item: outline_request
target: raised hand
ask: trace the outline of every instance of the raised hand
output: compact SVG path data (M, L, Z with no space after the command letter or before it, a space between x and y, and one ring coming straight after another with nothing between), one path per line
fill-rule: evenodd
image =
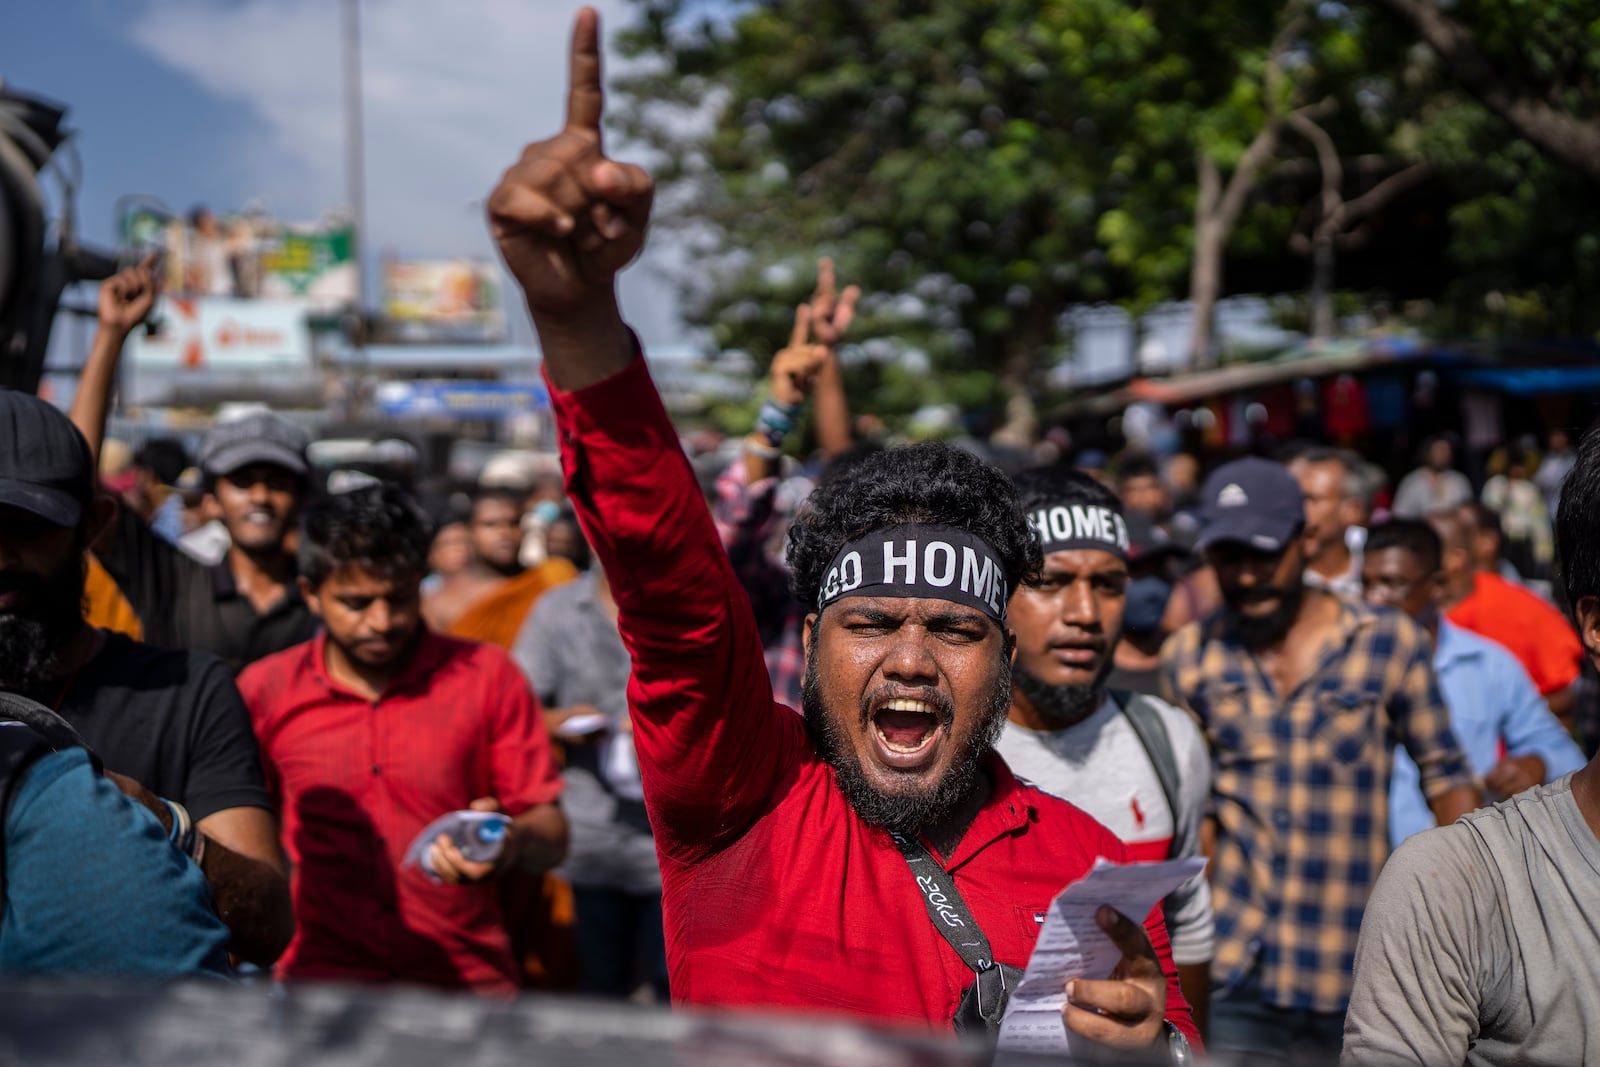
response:
M811 331L817 343L831 348L836 347L847 331L854 317L856 304L861 294L860 287L853 285L847 287L840 295L837 291L834 264L830 257L821 257L818 262L818 284L809 302L811 317Z
M150 253L138 265L124 269L101 283L97 301L97 320L102 330L119 335L118 343L148 316L160 289L159 278L155 272L157 253Z
M822 343L812 343L810 336L817 324L811 305L803 304L797 307L791 337L787 346L774 356L770 371L772 398L778 404L787 407L799 404L809 396L816 377L829 355L829 346Z
M1122 957L1109 980L1074 979L1067 984L1068 999L1062 1010L1064 1024L1074 1033L1113 1048L1140 1049L1149 1047L1164 1033L1167 981L1156 953L1142 925L1126 917L1107 905L1098 909L1095 920L1122 952Z
M526 146L519 161L509 168L488 200L487 212L492 231L508 267L522 289L535 322L543 328L614 305L614 275L637 255L643 244L653 197L653 180L639 167L610 160L603 154L602 123L604 105L599 44L598 14L589 7L578 13L572 37L566 124L555 137Z

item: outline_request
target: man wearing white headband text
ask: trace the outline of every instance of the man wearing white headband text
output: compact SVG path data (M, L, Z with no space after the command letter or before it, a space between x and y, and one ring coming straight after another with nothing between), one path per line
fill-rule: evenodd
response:
M1107 687L1127 608L1133 548L1119 498L1108 488L1082 472L1056 467L1024 472L1015 479L1022 506L1042 545L1043 568L1012 591L1007 619L1017 639L1011 707L997 750L1023 780L1081 807L1118 836L1139 860L1201 856L1201 828L1211 788L1210 755L1192 717L1162 700ZM1169 895L1163 905L1183 991L1203 1030L1214 944L1214 922L1207 879L1202 871Z
M725 556L698 486L615 298L614 275L641 249L653 191L646 173L603 156L597 17L581 11L574 35L567 127L552 139L529 146L488 200L490 223L540 334L570 498L613 585L620 633L631 654L630 708L645 797L661 860L667 953L674 1000L694 1004L827 1012L991 1034L1052 897L1101 856L1127 859L1121 842L1072 806L1018 783L991 749L1009 701L1013 638L1003 622L1008 591L1038 566L1038 549L1005 477L965 453L938 445L883 454L819 489L791 530L795 594L808 606L803 718L774 701L750 606ZM1195 1031L1175 978L1160 913L1127 919L1106 908L1101 921L1124 954L1114 974L1075 979L1062 1010L1065 1027L1104 1044L1146 1050Z

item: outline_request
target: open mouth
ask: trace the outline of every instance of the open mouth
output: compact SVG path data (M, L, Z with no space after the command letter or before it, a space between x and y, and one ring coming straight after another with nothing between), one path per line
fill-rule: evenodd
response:
M883 763L899 769L913 769L922 765L931 757L941 734L942 723L938 708L929 702L908 698L898 698L887 701L871 718L872 733L878 742Z

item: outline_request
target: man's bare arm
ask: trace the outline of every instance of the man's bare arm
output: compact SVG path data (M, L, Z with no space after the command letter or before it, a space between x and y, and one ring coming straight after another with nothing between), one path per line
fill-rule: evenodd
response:
M159 280L154 271L156 258L153 253L135 267L127 268L101 284L97 304L97 330L79 380L69 417L86 439L93 459L98 460L118 362L127 337L148 315L159 292Z
M276 822L270 813L260 808L244 807L221 810L197 822L196 829L207 837L201 867L215 899L219 916L231 930L230 951L241 959L265 967L274 962L287 947L294 934L295 921L285 865L278 843Z
M833 260L824 256L818 263L818 284L811 301L813 337L829 351L816 376L813 394L814 425L819 446L826 458L830 461L849 449L852 443L849 408L838 357L838 347L854 318L856 303L860 296L860 289L852 284L840 294L837 290Z
M282 856L278 845L275 822L269 812L254 808L233 808L211 814L196 824L195 830L206 837L200 865L212 893L219 917L230 930L229 951L236 957L264 967L274 962L287 946L294 933L294 915ZM155 815L169 835L172 831L172 812L158 796L135 780L108 770L105 777Z

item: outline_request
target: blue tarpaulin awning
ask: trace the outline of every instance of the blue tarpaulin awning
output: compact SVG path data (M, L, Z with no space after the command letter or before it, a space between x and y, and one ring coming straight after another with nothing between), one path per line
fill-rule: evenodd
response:
M1453 369L1449 372L1452 379L1459 384L1478 387L1492 391L1521 396L1566 392L1600 391L1600 366L1582 366L1540 367L1466 367Z

